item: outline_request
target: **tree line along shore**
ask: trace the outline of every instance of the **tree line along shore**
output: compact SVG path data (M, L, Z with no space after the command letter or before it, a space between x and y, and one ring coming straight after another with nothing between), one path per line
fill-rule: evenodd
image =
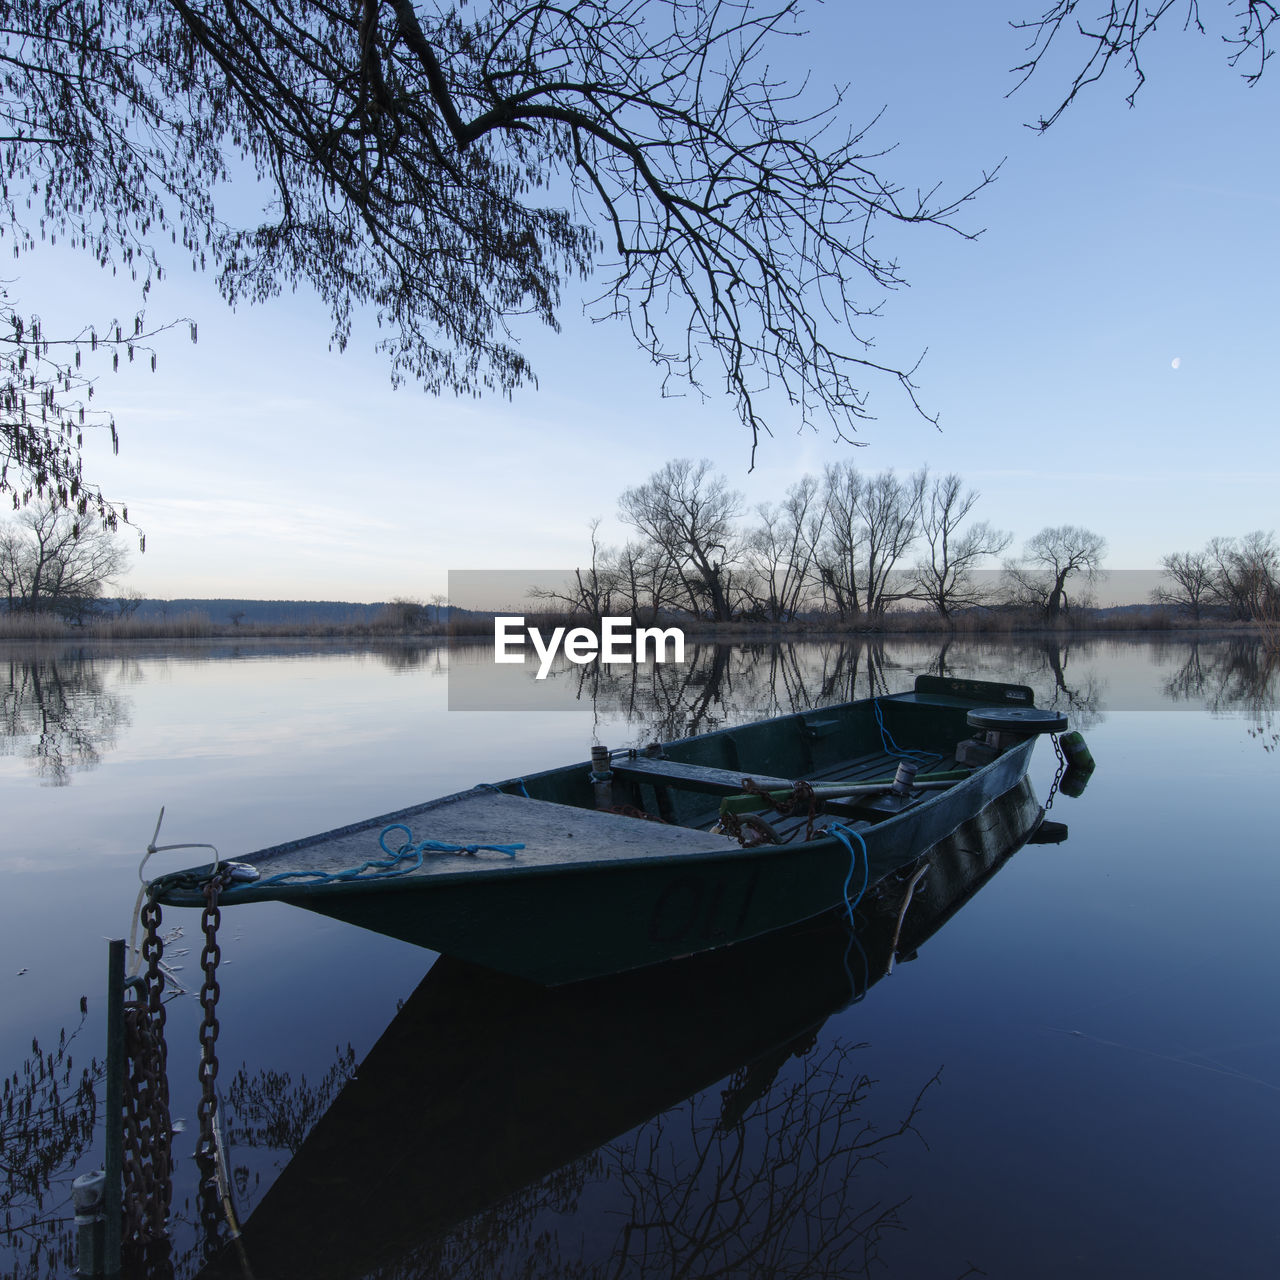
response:
M1099 609L1094 592L1105 574L1106 538L1073 523L1044 527L1009 556L1012 535L976 517L980 495L957 475L868 473L846 460L794 482L780 499L750 508L708 460L675 459L618 497L617 516L631 536L621 546L605 546L593 519L585 564L526 593L518 611L590 625L603 617L632 617L640 624L678 625L696 634L736 632L956 631L1004 633L1037 629L1163 630L1191 626L1255 626L1272 635L1280 624L1280 547L1270 531L1210 539L1201 550L1164 555L1159 584L1142 604ZM480 634L491 629L493 612L513 612L510 600L462 611L440 594L427 599L404 596L379 604L245 600L150 601L136 591L111 594L130 566L120 535L53 503L35 502L0 525L0 636L22 638L91 633L109 638L236 634L248 629L282 635Z
M661 616L661 625L681 626L690 641L736 643L798 641L848 637L934 635L995 639L1042 634L1145 634L1259 637L1277 647L1277 629L1262 623L1207 616L1194 621L1185 610L1155 605L1143 607L1071 610L1050 626L1033 612L1013 610L974 611L946 618L921 610L892 612L877 619L847 622L818 615L776 624L742 621L719 623ZM0 642L91 641L181 641L269 639L296 640L355 640L373 643L493 641L493 617L469 614L433 621L421 616L411 621L402 610L392 608L370 620L230 621L203 609L154 616L96 617L79 624L52 613L0 614ZM579 613L529 612L526 623L539 627L599 625Z

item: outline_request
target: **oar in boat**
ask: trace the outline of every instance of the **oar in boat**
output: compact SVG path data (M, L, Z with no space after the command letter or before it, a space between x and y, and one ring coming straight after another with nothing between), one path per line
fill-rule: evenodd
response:
M914 775L909 782L898 778L856 783L836 783L811 785L811 793L815 800L834 801L882 795L895 792L905 794L912 790L937 790L949 787L969 776L969 768ZM738 814L754 812L771 808L778 802L787 803L795 798L797 783L786 789L757 790L722 798L720 812Z

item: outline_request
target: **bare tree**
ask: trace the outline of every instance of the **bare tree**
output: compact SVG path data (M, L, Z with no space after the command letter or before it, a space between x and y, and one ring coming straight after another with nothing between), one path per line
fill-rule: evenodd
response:
M684 605L695 615L721 621L732 617L732 579L741 551L741 539L733 523L741 512L741 494L728 488L725 478L715 473L709 461L672 460L641 485L625 491L619 501L619 517L639 531L652 546L660 550L683 587Z
M1170 583L1153 589L1151 597L1153 602L1189 611L1194 621L1200 621L1204 608L1213 599L1213 568L1209 552L1170 553L1162 558L1161 565Z
M1275 616L1276 607L1280 600L1280 550L1272 533L1258 530L1239 538L1213 538L1207 545L1205 553L1211 563L1210 593L1214 602L1225 608L1231 617L1242 620L1255 620Z
M821 586L842 619L864 613L877 618L889 605L909 594L907 583L898 583L894 576L898 563L918 536L920 503L925 481L924 471L902 480L891 470L869 477L861 476L849 461L826 468L823 483L825 518L823 539L815 560Z
M945 618L956 609L972 607L983 602L991 596L974 582L973 572L981 560L1001 554L1009 545L1012 535L992 528L986 521L980 521L961 531L979 497L977 490L964 490L961 478L953 472L922 485L919 515L920 535L927 547L912 571L914 594L926 601Z
M879 615L891 604L909 595L909 584L896 582L894 575L899 562L917 539L920 529L919 516L926 477L923 470L902 481L890 469L874 477L864 488L861 511L865 532L866 568L864 582L865 607L870 614Z
M91 524L60 503L41 502L30 505L0 529L0 590L5 593L8 611L51 612L82 622L102 595L107 584L127 569L128 556L117 537L107 528Z
M747 534L746 561L753 583L751 590L755 607L772 622L792 620L803 607L811 584L811 573L814 550L821 537L824 515L817 479L807 475L789 488L784 499L778 504L762 503L757 508L758 524Z
M589 521L591 553L589 565L575 568L572 579L567 582L562 590L551 588L535 588L530 591L531 598L546 606L564 608L571 613L582 613L594 622L613 613L615 593L619 584L612 553L601 545L599 537L600 517Z
M118 591L118 594L111 599L110 604L114 609L116 618L123 619L133 617L144 601L145 597L141 591L136 588L126 588Z
M641 540L631 540L620 549L610 554L607 563L613 582L618 607L638 621L656 622L660 614L679 606L676 594L679 586L673 566L661 549Z
M819 584L825 603L834 609L842 622L856 616L860 610L860 578L863 529L859 514L865 480L852 462L847 459L841 463L828 465L824 471L821 490L823 513L820 537L813 545L813 559Z
M1016 601L1040 610L1048 621L1056 621L1070 606L1065 584L1075 576L1091 583L1097 580L1107 544L1103 537L1078 526L1064 525L1043 529L1024 544L1022 562L1006 562L1005 569Z

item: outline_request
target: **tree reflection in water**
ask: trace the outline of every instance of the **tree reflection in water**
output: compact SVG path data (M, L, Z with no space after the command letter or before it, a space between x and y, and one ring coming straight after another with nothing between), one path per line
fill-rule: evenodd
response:
M872 1183L895 1142L914 1134L927 1092L940 1079L940 1071L921 1087L900 1118L882 1129L867 1116L867 1103L875 1083L858 1064L865 1045L839 1041L818 1051L812 1034L770 1064L776 1073L762 1083L744 1066L716 1089L704 1090L623 1136L559 1168L409 1253L358 1274L366 1280L500 1280L602 1280L629 1277L657 1280L679 1275L794 1278L863 1276L882 1263L882 1245L892 1233L908 1229L901 1213L905 1201L879 1198ZM278 1073L261 1073L249 1091L279 1117L315 1113L316 1105L299 1106L300 1088ZM285 1144L289 1124L270 1121L258 1127L258 1139ZM350 1064L341 1054L329 1075L340 1076ZM793 1053L801 1065L796 1071L777 1070ZM589 1212L588 1229L577 1214Z
M345 1050L336 1050L336 1059L317 1086L311 1086L303 1074L296 1083L288 1074L272 1070L263 1070L251 1075L243 1065L236 1074L227 1093L227 1101L236 1119L235 1125L229 1128L227 1138L231 1146L251 1148L263 1147L295 1154L319 1117L324 1113L343 1084L355 1074L357 1065L355 1051L349 1043Z
M130 722L128 701L108 688L104 673L108 664L81 651L75 650L6 659L0 667L0 753L25 757L45 786L66 786L74 772L95 768L115 745L118 732ZM124 661L126 679L136 663Z
M1251 637L1238 637L1226 641L1194 642L1187 647L1179 667L1163 684L1164 695L1172 701L1199 702L1214 716L1242 716L1254 723L1247 733L1269 753L1280 749L1280 733L1275 728L1275 711L1280 698L1280 653Z
M436 676L443 676L447 674L448 645L442 641L424 644L409 642L372 642L368 651L380 662L391 670L399 672L423 671Z
M888 657L881 638L866 640L815 640L796 643L687 643L684 663L560 665L548 674L548 680L571 681L576 701L592 704L598 719L616 718L643 726L647 737L669 740L705 733L728 725L794 713L818 706L885 694L910 682L893 678L898 665Z
M700 1275L794 1277L865 1275L878 1261L886 1234L907 1228L900 1214L904 1201L884 1203L860 1175L865 1165L880 1165L891 1143L913 1133L925 1094L938 1075L922 1086L902 1120L882 1132L862 1112L874 1081L856 1066L855 1053L866 1046L838 1043L819 1054L810 1054L797 1078L781 1077L743 1113L732 1107L737 1078L729 1083L720 1117L700 1115L696 1100L647 1124L630 1137L605 1149L608 1174L623 1187L622 1225L608 1259L585 1260L573 1274L585 1277ZM667 1141L667 1130L686 1130Z
M684 664L602 665L558 665L547 679L572 682L576 701L592 704L598 720L617 719L639 726L646 737L671 741L735 724L801 712L820 706L886 695L910 687L916 675L925 673L1028 683L1039 706L1070 711L1074 728L1087 728L1101 721L1105 686L1091 667L1071 676L1070 664L1076 651L1087 661L1091 645L1049 637L1003 645L960 643L949 637L936 641L870 636L865 638L722 644L689 642Z

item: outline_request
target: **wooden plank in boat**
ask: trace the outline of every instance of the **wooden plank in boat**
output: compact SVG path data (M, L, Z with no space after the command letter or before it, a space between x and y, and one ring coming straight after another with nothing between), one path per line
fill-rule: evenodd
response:
M642 758L614 760L611 769L624 778L720 796L741 794L744 790L743 779L749 777L764 790L785 790L794 786L794 780L756 774L741 770L728 770L658 758ZM863 758L847 761L835 767L810 776L808 781L828 786L840 782L855 784L869 780L892 779L900 758L883 753L873 753Z
M663 784L697 792L715 795L731 795L743 793L743 779L750 776L757 785L769 790L789 789L793 784L792 780L749 773L741 770L727 770L663 759L647 758L615 760L610 766L614 773L633 780Z

